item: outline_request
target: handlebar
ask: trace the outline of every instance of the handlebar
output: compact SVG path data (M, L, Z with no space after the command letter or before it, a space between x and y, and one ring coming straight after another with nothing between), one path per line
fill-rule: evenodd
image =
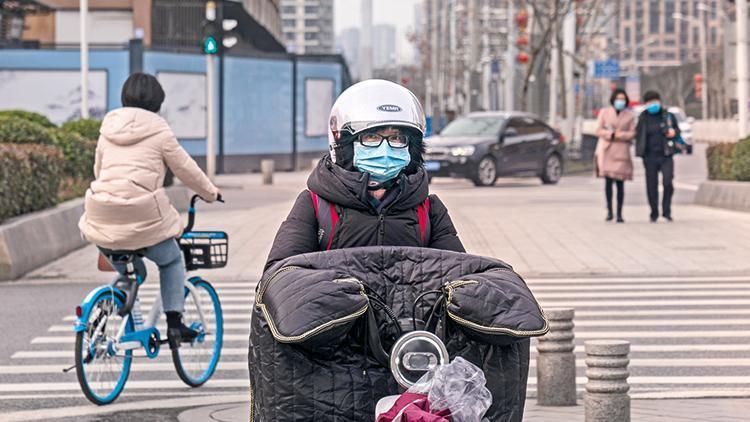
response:
M196 212L195 205L198 199L204 200L198 195L196 194L192 196L188 210L188 222L186 226L183 231L185 233L192 231L195 221L195 214ZM223 203L225 202L221 194L220 193L217 197L216 201Z

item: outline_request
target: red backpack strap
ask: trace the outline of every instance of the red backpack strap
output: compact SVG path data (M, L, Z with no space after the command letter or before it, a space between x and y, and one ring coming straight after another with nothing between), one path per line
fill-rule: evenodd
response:
M332 243L337 225L339 220L339 216L335 204L329 202L315 193L310 191L316 218L318 222L318 238L320 250L325 251L331 249Z
M423 247L427 247L429 244L431 233L431 228L429 215L430 209L430 200L429 196L423 203L419 204L417 208L417 212L418 222L420 230L420 236L421 242Z

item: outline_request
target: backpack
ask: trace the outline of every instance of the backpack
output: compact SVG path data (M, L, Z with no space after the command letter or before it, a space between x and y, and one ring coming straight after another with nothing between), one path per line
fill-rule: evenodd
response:
M326 251L331 249L332 243L339 220L339 212L336 205L324 199L314 192L310 191L316 218L318 222L318 238L321 251ZM431 231L429 215L430 206L429 197L416 207L422 247L426 247L429 243Z

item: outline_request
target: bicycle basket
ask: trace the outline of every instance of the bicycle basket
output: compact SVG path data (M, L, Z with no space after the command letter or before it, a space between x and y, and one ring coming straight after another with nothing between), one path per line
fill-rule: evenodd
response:
M228 235L224 232L211 232L194 231L183 233L179 240L179 243L184 255L187 270L219 268L226 266L228 258Z

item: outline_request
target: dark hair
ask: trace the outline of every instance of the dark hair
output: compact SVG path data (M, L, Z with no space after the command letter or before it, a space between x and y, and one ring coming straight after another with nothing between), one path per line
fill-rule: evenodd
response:
M647 91L643 96L643 102L645 103L654 100L661 100L660 94L658 92L654 91Z
M127 79L122 88L121 100L123 107L132 107L141 108L155 113L159 111L165 98L165 94L159 82L154 76L144 73L133 73Z
M610 103L613 107L614 106L614 102L617 96L621 94L625 96L626 106L631 103L630 102L629 98L625 90L621 88L617 88L615 89L614 89L610 97Z

